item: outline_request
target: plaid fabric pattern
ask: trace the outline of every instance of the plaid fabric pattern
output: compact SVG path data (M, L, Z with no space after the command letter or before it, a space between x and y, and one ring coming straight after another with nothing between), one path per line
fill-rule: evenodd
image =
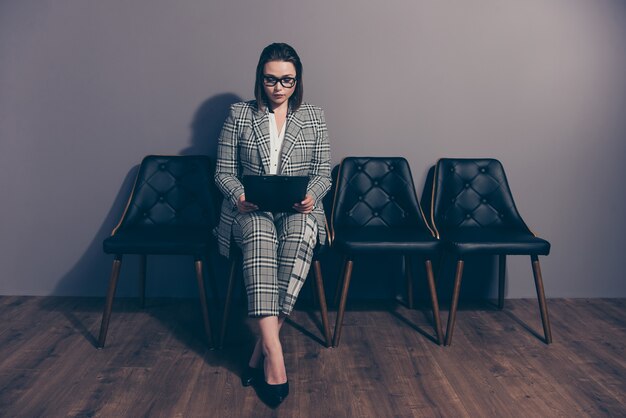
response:
M255 101L237 103L231 106L230 113L225 122L219 138L215 180L218 187L225 197L222 206L219 225L216 229L220 254L228 258L234 218L238 213L236 206L238 199L245 192L240 180L243 175L262 175L270 172L269 119L267 108L263 111L259 110ZM319 204L312 212L318 225L325 225L325 216L321 203L322 199L330 187L330 149L326 125L323 111L318 107L303 103L297 111L290 111L287 116L285 136L281 153L281 170L278 174L310 177L307 191ZM317 240L321 243L326 243L326 228L319 227Z
M248 300L248 312L249 316L290 315L309 270L317 238L317 223L313 215L297 213L274 213L257 211L245 214L236 214L233 224L233 237L243 254L243 274Z

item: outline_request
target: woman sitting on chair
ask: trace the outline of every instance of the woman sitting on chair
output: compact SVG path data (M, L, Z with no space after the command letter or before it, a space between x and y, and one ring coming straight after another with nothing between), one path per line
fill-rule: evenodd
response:
M269 401L278 404L287 396L289 388L279 333L285 319L291 312L307 275L316 243L326 241L325 217L321 201L330 187L330 151L324 113L320 108L303 103L302 64L295 50L285 43L273 43L262 51L256 70L255 100L232 105L219 138L215 180L224 197L218 229L219 250L222 255L229 257L231 237L243 253L243 274L248 300L248 315L258 319L259 336L242 378L243 385L257 384ZM243 175L269 175L309 176L306 197L294 205L291 212L261 212L254 203L246 200L241 179Z

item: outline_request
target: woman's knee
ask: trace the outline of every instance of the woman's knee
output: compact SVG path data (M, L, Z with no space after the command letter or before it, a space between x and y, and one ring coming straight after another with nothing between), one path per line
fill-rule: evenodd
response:
M289 215L284 219L282 227L279 232L282 235L291 235L295 234L300 235L308 235L312 233L316 233L317 228L315 218L310 214L295 213Z
M237 223L237 226L241 235L241 240L245 243L259 238L265 241L269 240L275 242L277 241L277 235L275 226L273 220L266 214L262 212L254 212L250 213L238 215L234 222Z

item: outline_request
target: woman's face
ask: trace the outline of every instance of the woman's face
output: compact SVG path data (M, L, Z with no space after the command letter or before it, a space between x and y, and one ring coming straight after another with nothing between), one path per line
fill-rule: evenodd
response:
M296 71L295 67L291 62L281 61L269 61L264 65L263 76L263 80L264 90L269 101L269 105L272 110L286 104L293 93L296 81Z

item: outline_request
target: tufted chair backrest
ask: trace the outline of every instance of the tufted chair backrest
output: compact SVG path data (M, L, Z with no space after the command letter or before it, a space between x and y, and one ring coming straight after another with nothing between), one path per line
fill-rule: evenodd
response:
M487 227L523 229L528 230L517 210L501 163L494 159L451 159L445 158L439 160L436 166L433 189L433 199L431 209L431 220L437 233L459 228L483 228Z
M347 157L342 162L338 174L335 199L333 207L332 222L332 227L396 227L421 226L428 228L417 199L408 162L402 157Z
M215 198L212 192L212 179L210 159L205 156L146 156L142 162L126 210L120 223L114 232L119 228L150 226L187 226L212 227L215 223Z

